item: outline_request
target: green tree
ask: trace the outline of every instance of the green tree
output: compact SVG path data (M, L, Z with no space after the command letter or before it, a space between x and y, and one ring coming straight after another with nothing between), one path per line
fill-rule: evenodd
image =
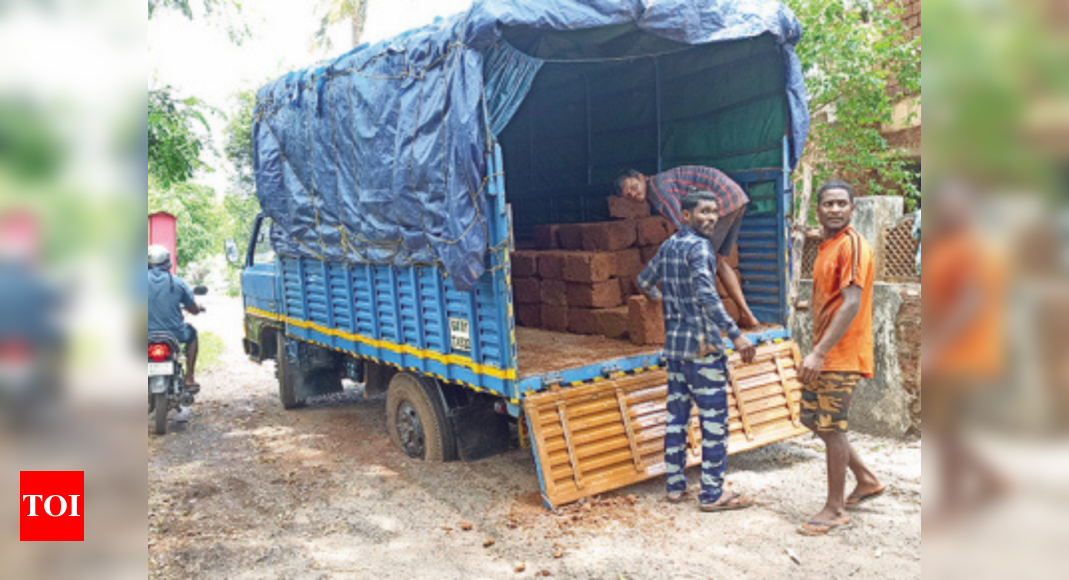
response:
M224 153L231 166L230 187L225 196L223 204L227 221L227 237L235 239L240 247L247 242L251 234L252 221L259 210L259 205L255 195L255 187L253 167L252 126L255 103L255 90L245 90L235 96L235 105L229 116L228 123L224 130Z
M329 51L333 48L332 43L328 35L328 31L330 27L342 22L348 22L350 26L351 38L351 48L359 46L367 16L367 4L369 0L326 0L321 7L323 14L320 20L320 25L314 35L313 42L313 48L321 48Z
M148 206L149 213L165 211L175 216L177 223L177 262L179 270L184 270L191 264L220 251L220 234L223 228L224 220L221 207L212 188L187 182L174 185L170 188L161 188L150 179Z
M242 18L242 4L240 0L148 0L148 18L150 22L159 11L172 11L180 13L188 19L192 20L195 16L202 16L213 22L221 24L226 30L231 41L238 44L250 36L251 32Z
M209 143L210 128L205 114L210 110L202 101L194 97L182 99L174 97L171 87L148 91L148 124L147 129L148 171L159 187L165 190L192 178L196 170L207 168L200 158L201 152Z
M812 122L806 157L815 165L814 177L818 183L834 175L852 180L867 194L900 193L912 200L918 196L906 159L898 152L889 147L881 132L882 125L891 122L894 106L899 97L893 96L889 90L892 80L908 94L920 94L920 53L917 40L907 41L905 25L899 20L900 6L894 2L878 5L846 0L784 0L802 22L804 34L797 51L806 78Z
M227 204L219 204L213 188L191 183L196 172L213 170L200 157L211 145L208 115L220 113L196 97L179 97L170 86L148 91L147 139L148 165L148 212L166 211L176 216L178 241L176 258L180 270L219 251L230 222ZM232 41L238 44L250 34L247 26L240 20L241 0L148 0L149 21L161 10L179 12L187 18L203 17L225 25Z

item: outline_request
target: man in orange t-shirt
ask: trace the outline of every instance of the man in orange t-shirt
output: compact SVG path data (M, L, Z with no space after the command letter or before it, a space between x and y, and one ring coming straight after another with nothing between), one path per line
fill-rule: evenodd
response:
M924 322L921 353L922 391L925 437L931 436L941 464L937 501L931 509L926 505L925 522L943 526L966 514L970 508L1002 497L1010 491L1010 483L1000 470L977 450L960 431L959 416L966 402L977 390L1000 383L1006 370L1005 336L1007 320L1007 259L986 240L976 220L978 200L970 185L963 182L951 181L942 184L929 195L931 223L926 233L923 269L924 296L922 315Z
M801 414L801 421L825 442L827 449L828 495L824 509L800 526L799 531L807 535L821 535L849 523L846 508L881 495L886 487L864 464L846 437L848 412L854 390L860 378L873 376L873 287L875 275L873 252L866 240L850 225L855 200L852 186L844 181L832 180L822 186L817 195L817 216L823 228L825 241L820 245L813 272L814 347L804 360L798 376L804 385ZM857 486L848 498L844 498L847 467L855 474Z

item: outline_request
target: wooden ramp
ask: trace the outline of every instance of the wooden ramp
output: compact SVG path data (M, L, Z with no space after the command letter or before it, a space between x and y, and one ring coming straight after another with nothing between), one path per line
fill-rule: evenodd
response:
M615 377L593 383L565 388L554 387L526 398L524 402L525 419L529 427L546 503L554 507L661 475L665 472L663 453L666 416L667 379L665 368ZM796 377L796 368L802 364L798 347L792 340L759 347L754 363L742 365L736 353L729 358L731 377L729 396L729 454L742 452L809 432L798 419L801 386ZM698 465L701 460L701 433L695 409L689 429L687 466Z

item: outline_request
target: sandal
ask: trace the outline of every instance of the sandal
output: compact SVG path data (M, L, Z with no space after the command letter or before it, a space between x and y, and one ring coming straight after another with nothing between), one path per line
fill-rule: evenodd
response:
M845 507L854 507L862 503L882 496L887 490L888 486L886 484L875 491L865 494L852 494L845 499Z
M754 506L754 501L750 498L738 492L732 492L730 495L714 503L701 504L699 509L703 512L718 512L738 510L748 508Z
M845 529L851 525L851 521L847 521L842 523L826 522L815 520L811 520L800 525L798 531L800 534L808 536L822 536L827 534L836 529Z
M685 498L685 491L680 491L678 492L668 492L665 497L667 502L677 504L683 502Z

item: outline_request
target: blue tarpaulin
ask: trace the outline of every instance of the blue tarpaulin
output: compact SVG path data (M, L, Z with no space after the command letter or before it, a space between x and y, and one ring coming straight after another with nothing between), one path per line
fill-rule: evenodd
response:
M274 222L271 241L278 254L343 261L401 265L442 265L457 289L470 290L485 270L489 236L486 227L486 154L492 140L505 127L527 93L542 62L509 46L501 37L507 28L553 31L584 30L630 23L647 33L681 44L695 45L772 35L782 48L790 124L788 158L795 167L805 143L809 121L802 72L793 47L802 34L797 18L781 3L757 0L565 0L543 1L477 0L468 11L370 46L361 46L329 63L285 75L259 90L253 129L256 187L262 209Z

